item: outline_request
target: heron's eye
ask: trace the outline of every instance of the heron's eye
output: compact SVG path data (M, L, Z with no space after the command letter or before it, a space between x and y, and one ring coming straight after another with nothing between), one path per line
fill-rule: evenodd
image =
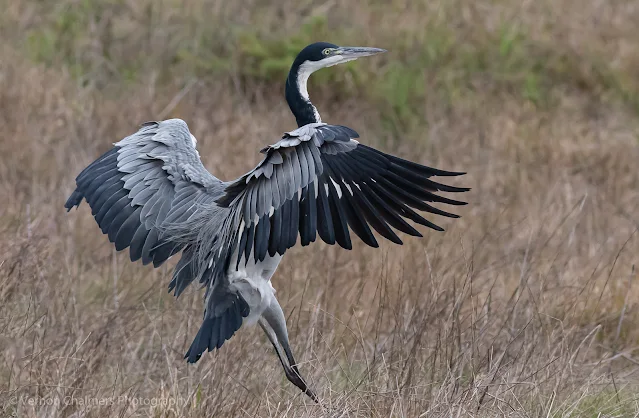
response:
M322 53L324 55L329 55L331 51L331 48L327 48L323 50Z

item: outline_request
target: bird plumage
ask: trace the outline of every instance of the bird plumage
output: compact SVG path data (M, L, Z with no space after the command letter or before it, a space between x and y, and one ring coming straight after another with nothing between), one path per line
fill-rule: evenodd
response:
M195 138L181 118L145 123L137 132L125 138L83 170L76 178L76 188L65 204L68 210L86 200L98 225L118 251L129 248L130 260L158 266L181 251L169 288L177 297L195 280L206 286L204 318L200 328L185 356L189 362L196 362L204 352L218 349L244 325L258 322L273 345L288 379L313 399L318 399L300 376L288 342L285 319L270 280L286 251L298 243L305 247L319 238L328 244L336 244L346 249L352 249L351 231L370 247L379 246L373 231L394 243L403 244L396 231L415 236L422 236L407 220L438 230L444 230L415 211L449 217L458 216L432 206L432 202L455 205L466 203L440 196L436 192L463 192L469 189L450 186L434 181L433 177L457 176L465 173L439 170L402 159L361 144L357 132L348 127L323 123L304 91L309 69L332 65L382 51L368 48L341 48L332 44L318 43L305 48L294 62L287 80L286 98L298 122L298 128L283 135L280 140L261 150L264 156L254 169L234 181L224 182L207 171L200 160ZM303 90L298 78L303 77Z

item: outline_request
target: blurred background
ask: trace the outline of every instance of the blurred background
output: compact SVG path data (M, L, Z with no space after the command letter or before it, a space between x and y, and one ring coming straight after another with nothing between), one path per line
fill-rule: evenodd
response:
M380 417L455 416L631 417L639 415L639 321L637 272L639 212L639 35L639 3L632 0L450 0L244 1L203 0L0 0L0 371L0 404L3 416L45 417L356 416ZM178 117L188 122L206 168L225 181L245 173L260 160L259 150L296 126L283 97L285 75L299 49L319 40L340 44L386 48L388 53L320 71L311 77L309 91L324 120L357 129L364 144L434 167L468 172L453 184L472 188L458 219L440 222L447 232L426 231L423 239L405 239L402 247L383 241L377 250L356 241L352 252L314 243L317 252L297 248L285 257L274 278L301 369L325 405L317 407L286 380L271 346L258 328L243 329L217 353L207 353L195 366L182 359L201 322L203 293L195 284L176 301L166 290L175 260L157 270L129 262L127 253L116 253L91 216L87 204L67 214L62 207L80 170L145 121Z

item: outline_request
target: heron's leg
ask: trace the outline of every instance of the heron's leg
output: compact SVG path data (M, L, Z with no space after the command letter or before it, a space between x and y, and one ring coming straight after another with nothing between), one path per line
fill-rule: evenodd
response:
M271 304L263 314L263 315L275 333L282 347L292 369L301 377L301 375L297 367L297 363L293 356L289 341L284 314L282 309L275 298Z
M316 395L309 389L307 384L296 370L297 368L290 365L285 358L285 354L283 353L274 331L264 318L260 318L258 322L272 344L285 372L287 379L315 401L318 402Z
M277 342L277 339L272 329L268 324L264 318L259 318L258 322L260 326L267 336L269 340L272 344L279 359L285 371L288 375L289 370L291 369L284 357L281 348Z
M289 344L288 336L284 314L277 300L273 298L273 301L263 314L259 321L262 328L273 345L283 367L288 380L295 385L316 402L319 402L317 397L314 393L308 386L299 372ZM282 348L288 362L285 362L282 353Z

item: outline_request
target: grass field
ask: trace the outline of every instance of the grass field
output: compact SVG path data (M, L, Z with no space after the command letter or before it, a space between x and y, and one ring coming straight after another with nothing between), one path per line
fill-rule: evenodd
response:
M522 0L340 1L104 0L0 1L0 377L0 415L27 417L475 417L639 417L639 287L635 266L639 261L639 35L639 3L633 0ZM375 250L357 240L351 252L319 243L290 251L273 277L301 370L323 401L319 407L287 382L275 355L259 327L241 329L219 352L206 354L193 366L182 359L201 323L203 290L193 285L177 301L166 291L174 261L156 270L129 262L127 253L116 253L95 223L86 204L68 214L62 207L80 170L144 121L180 117L190 125L206 168L226 181L251 169L260 159L259 150L296 126L283 98L284 77L294 56L306 44L316 40L389 49L386 54L321 71L311 78L310 93L325 121L355 128L365 144L430 166L469 173L453 183L470 188L458 219L437 219L446 232L425 231L424 239L405 238L401 247L385 241Z

